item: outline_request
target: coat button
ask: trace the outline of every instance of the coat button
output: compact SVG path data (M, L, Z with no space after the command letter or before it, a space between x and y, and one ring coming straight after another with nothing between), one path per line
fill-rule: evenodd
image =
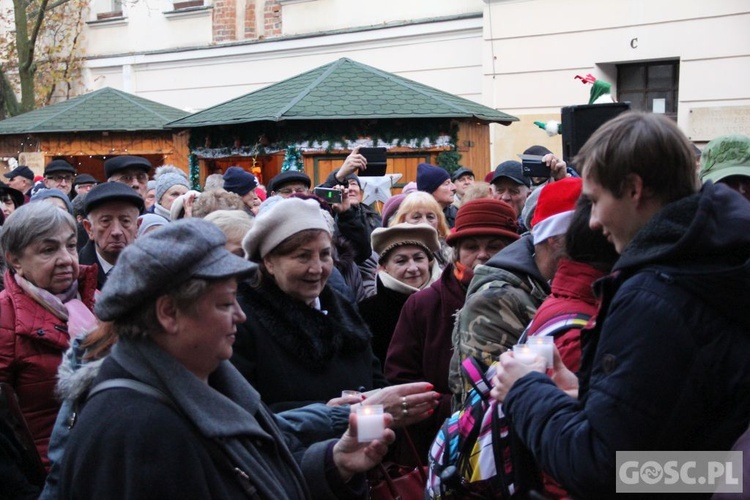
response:
M45 331L42 329L38 329L36 333L40 336L44 336L45 335Z
M602 368L605 374L609 375L614 371L617 365L616 356L609 354L605 354L602 359Z

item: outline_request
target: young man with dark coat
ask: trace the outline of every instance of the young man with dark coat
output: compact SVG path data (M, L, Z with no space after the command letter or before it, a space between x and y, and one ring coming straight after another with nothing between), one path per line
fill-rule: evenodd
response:
M750 416L750 364L746 361L750 346L750 246L750 205L740 194L723 185L708 182L699 190L692 145L672 121L656 114L624 113L599 128L580 151L576 164L583 168L584 194L592 200L591 228L602 231L621 255L612 274L594 285L602 301L597 316L582 333L583 359L578 377L556 364L551 378L540 372L543 364L522 365L509 353L502 354L492 395L499 400L520 438L542 466L576 498L606 498L614 496L618 474L615 455L618 450L728 450L747 427Z

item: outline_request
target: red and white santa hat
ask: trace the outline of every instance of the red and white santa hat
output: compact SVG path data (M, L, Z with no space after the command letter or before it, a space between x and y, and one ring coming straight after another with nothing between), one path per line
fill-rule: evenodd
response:
M551 237L565 234L569 226L578 199L582 191L582 179L574 177L570 177L545 185L539 195L533 218L531 222L534 245L539 244Z

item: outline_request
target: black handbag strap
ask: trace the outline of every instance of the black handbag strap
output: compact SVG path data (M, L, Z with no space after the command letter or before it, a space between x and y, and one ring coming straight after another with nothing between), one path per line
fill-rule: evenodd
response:
M87 402L96 395L108 390L117 389L129 389L156 399L172 409L179 415L188 422L193 431L201 441L214 462L230 470L237 479L246 495L250 498L255 499L261 498L257 490L246 473L234 465L227 453L214 441L203 435L198 429L175 404L168 396L158 389L148 384L132 379L124 378L108 379L99 383L90 390L86 399Z

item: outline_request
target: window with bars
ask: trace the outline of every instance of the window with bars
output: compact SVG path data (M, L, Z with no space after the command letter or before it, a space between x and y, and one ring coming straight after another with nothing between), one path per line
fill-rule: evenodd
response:
M632 110L638 110L664 114L676 120L679 84L679 61L659 61L652 62L617 65L617 98L619 102L630 101Z

